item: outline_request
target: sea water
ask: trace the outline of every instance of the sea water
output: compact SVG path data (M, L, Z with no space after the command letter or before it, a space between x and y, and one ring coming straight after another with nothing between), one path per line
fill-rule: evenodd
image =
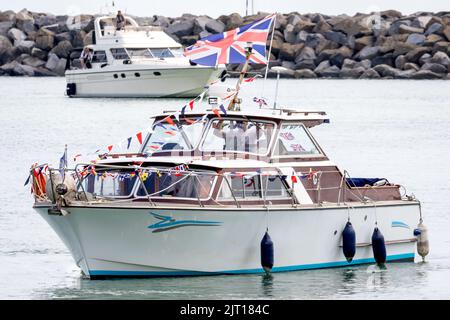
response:
M64 78L16 78L2 77L0 81L0 244L0 299L279 299L379 299L413 299L450 298L450 210L447 202L450 197L450 81L352 80L280 80L278 106L308 110L326 111L332 122L313 128L312 132L328 156L354 177L381 177L405 186L408 194L414 194L423 204L424 223L428 226L431 251L424 264L419 258L413 263L388 264L384 271L372 265L281 273L269 276L251 275L142 279L126 279L95 281L84 279L66 248L52 230L32 208L33 200L29 186L23 187L32 163L48 163L56 167L67 143L69 159L78 154L85 156L109 145L116 145L150 126L150 116L163 110L178 110L186 103L187 99L77 99L64 97L65 83ZM275 91L275 81L269 80L264 84L259 78L256 82L245 85L242 94L247 107L258 108L251 100L263 92L271 108ZM306 244L298 243L299 251Z

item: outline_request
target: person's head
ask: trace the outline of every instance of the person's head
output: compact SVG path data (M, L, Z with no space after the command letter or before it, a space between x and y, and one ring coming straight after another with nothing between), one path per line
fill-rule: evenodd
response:
M89 52L89 48L88 47L84 47L83 51L87 53Z
M121 10L118 10L117 16L118 15L122 15Z

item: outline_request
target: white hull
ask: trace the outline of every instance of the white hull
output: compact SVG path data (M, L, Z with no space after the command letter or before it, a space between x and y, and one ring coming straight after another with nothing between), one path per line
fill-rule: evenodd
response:
M161 68L143 65L133 64L121 66L120 68L107 66L102 70L97 69L71 70L66 72L66 77L67 83L74 83L76 87L76 93L71 97L195 97L205 90L205 86L218 78L223 70L223 68L203 67L183 67Z
M259 273L264 272L260 263L260 244L268 222L269 232L274 244L274 272L344 266L374 262L371 244L371 238L377 216L379 228L386 239L387 261L414 260L415 245L413 231L419 219L419 207L417 202L406 203L399 201L390 204L373 206L363 205L350 210L351 221L356 233L357 246L356 255L352 263L347 262L342 252L341 233L347 221L348 207L297 208L271 210L268 217L265 209L211 209L116 208L70 207L65 209L71 213L65 216L48 215L46 206L35 208L56 232L70 250L78 266L91 278L109 276L166 276ZM154 214L171 217L171 221L156 218Z

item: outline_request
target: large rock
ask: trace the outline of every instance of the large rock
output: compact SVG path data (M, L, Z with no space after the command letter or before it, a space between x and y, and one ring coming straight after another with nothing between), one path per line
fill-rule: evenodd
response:
M393 54L391 53L387 53L386 55L380 56L375 57L372 61L372 67L383 64L388 65L393 67L394 65L394 61Z
M442 79L442 76L433 72L429 70L420 70L411 76L410 79L426 80L428 79L432 80L433 79Z
M0 10L0 22L12 22L14 25L16 22L16 14L15 12L11 10L9 10L2 12Z
M366 36L359 38L355 39L355 50L358 51L362 50L365 47L369 47L373 46L374 42L374 37L372 36Z
M225 31L226 26L222 22L214 20L210 20L205 26L206 31L210 32L214 34L217 33L221 33Z
M226 23L226 30L229 30L234 29L242 25L243 25L243 18L237 13L232 13Z
M34 68L30 66L24 65L21 64L16 61L13 61L0 67L0 69L4 71L4 73L8 74L12 76L34 76Z
M428 47L418 47L408 52L405 56L406 60L410 62L416 63L423 54L431 52L431 49Z
M295 62L298 63L299 63L305 60L314 60L317 58L315 52L313 48L309 47L304 47L297 57L295 58Z
M427 36L425 42L424 41L423 46L430 46L430 47L434 46L434 44L440 41L442 41L444 40L442 36L435 34L429 34L431 35Z
M30 66L34 68L43 67L46 63L46 62L42 60L32 56L28 56L22 60L22 64Z
M55 54L60 58L67 58L72 50L73 50L72 43L71 45L70 41L65 40L60 42L59 41L58 45L53 48L50 52Z
M406 43L412 44L415 45L421 45L425 42L426 38L425 35L421 34L413 33L408 36Z
M69 32L72 38L72 40L71 42L73 47L75 48L79 48L89 44L92 44L92 37L93 33L92 31L90 32L91 36L90 40L86 38L87 35L85 31L81 30L71 30Z
M402 43L397 43L395 46L394 53L393 51L394 58L398 57L400 55L405 55L418 48L416 46L412 44Z
M19 42L20 42L26 39L26 36L24 32L19 29L15 28L11 28L8 32L8 36L14 44L14 46L17 46Z
M40 48L40 49L48 51L52 49L54 45L54 33L44 28L41 28L38 32L36 36L36 47Z
M345 45L348 43L348 39L347 37L344 33L336 31L329 31L325 33L325 38L341 45Z
M391 77L395 78L397 75L399 71L391 66L382 64L374 67L373 69L383 77Z
M294 31L294 27L292 24L288 24L284 30L284 37L285 41L292 44L296 43L296 32Z
M421 70L429 70L435 73L440 74L447 74L449 71L448 67L441 64L435 63L425 63L421 68Z
M212 20L210 17L206 16L200 16L194 19L193 35L198 35L202 32L206 30L205 27L207 23L211 20Z
M417 64L408 62L407 64L406 62L403 68L405 70L412 70L416 71L420 70L420 68Z
M52 53L49 53L48 56L47 61L45 67L46 68L53 71L57 66L59 62L60 59L59 58L56 54Z
M35 46L35 42L33 41L25 40L23 41L22 41L17 44L17 48L22 52L31 53L31 51L34 47Z
M361 77L366 71L367 70L362 67L359 67L355 68L342 68L340 72L340 77L343 78L351 78L355 79Z
M299 69L301 70L296 70L294 73L294 77L298 79L313 79L317 78L317 76L312 70L306 69Z
M305 20L301 20L295 25L294 26L294 31L298 33L302 31L309 33L313 32L314 28L315 28L316 24L311 22L312 21Z
M403 24L399 26L399 33L402 34L409 34L418 33L420 34L424 32L424 29L420 28L417 28L405 25L403 25Z
M3 21L5 22L0 22L0 35L5 36L7 36L9 30L14 27L14 22L12 21Z
M35 47L31 51L31 56L35 57L42 60L47 60L48 52Z
M167 32L176 36L179 37L190 35L192 34L194 26L194 22L191 20L187 20L183 21L179 21L172 24L167 28L166 27L166 32Z
M45 27L46 26L53 25L58 23L56 16L49 14L42 14L44 15L39 15L39 16L35 18L35 25L39 28Z
M447 41L450 41L450 25L448 25L444 28L443 33L447 39Z
M11 49L13 47L11 41L7 37L0 35L0 57L9 49Z
M419 63L420 65L424 65L426 63L430 62L432 57L431 54L427 53L423 54L419 59Z
M333 25L334 30L340 31L344 32L347 36L358 35L366 35L371 33L372 31L365 22L360 19L356 19L355 17L347 17L349 18L344 18L339 21Z
M312 31L319 34L325 35L326 33L327 32L332 30L332 27L323 19L318 21Z
M340 75L340 68L334 65L332 66L331 66L322 70L321 71L319 74L321 77L328 78L338 78Z
M306 69L313 70L317 67L314 60L302 60L302 61L295 64L294 69L298 70L301 69Z
M377 56L379 52L379 48L378 46L372 47L366 46L368 47L363 48L361 51L356 54L355 58L358 60L362 60L369 59L369 60Z
M425 33L426 36L428 36L432 34L442 34L442 32L444 29L443 25L439 23L435 22L437 23L433 23L430 27L428 27Z
M404 55L400 55L395 59L394 64L396 68L401 70L405 67L404 66L407 62L407 61Z
M36 30L34 23L35 21L33 16L32 13L25 9L23 9L16 14L16 27L25 32L28 33L32 32Z
M279 56L280 59L290 61L294 61L299 52L303 49L304 45L305 44L294 44L284 43L281 47L280 49Z
M314 71L316 74L321 74L323 71L331 66L330 62L327 60L323 61L314 69Z
M430 61L433 63L435 63L443 65L447 67L450 66L450 59L448 55L442 52L436 52L433 56Z

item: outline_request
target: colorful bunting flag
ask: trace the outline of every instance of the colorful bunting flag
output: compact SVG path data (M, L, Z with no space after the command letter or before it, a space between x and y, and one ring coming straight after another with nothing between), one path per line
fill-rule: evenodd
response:
M140 144L142 144L142 132L140 132L136 134L136 136Z

